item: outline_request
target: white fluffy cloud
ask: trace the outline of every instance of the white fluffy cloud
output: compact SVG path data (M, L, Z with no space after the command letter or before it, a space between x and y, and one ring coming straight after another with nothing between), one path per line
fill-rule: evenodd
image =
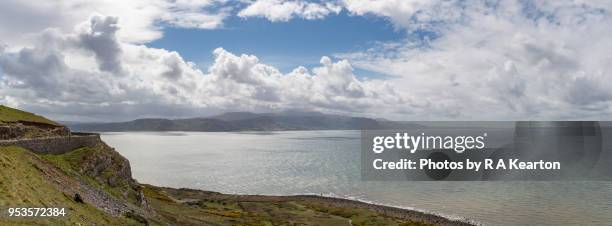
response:
M414 118L507 119L605 119L612 116L612 71L610 64L612 58L609 54L612 44L608 37L612 36L612 2L599 0L563 1L535 1L511 0L507 1L469 0L432 1L428 0L340 0L333 3L355 16L373 15L385 18L398 28L410 34L403 42L381 43L370 49L356 52L336 54L337 57L350 60L354 66L392 76L388 81L410 104L410 108L394 107L397 112L410 112ZM299 14L287 9L299 1L255 1L248 9L253 8L252 15L263 16L273 21L288 20ZM276 8L285 13L273 13ZM310 2L318 5L318 0Z
M434 35L433 39L410 39L397 43L385 43L366 51L337 55L343 58L349 59L358 67L393 75L393 84L402 84L403 89L397 89L405 96L420 100L418 111L436 118L447 112L451 118L480 119L609 119L612 113L612 57L609 53L612 43L609 38L612 34L611 4L600 1L445 1L437 4L431 2L418 10L411 21L388 11L388 7L379 6L370 8L369 13L379 13L407 29L421 29ZM456 16L438 15L451 9L455 11ZM415 12L413 8L407 7L406 13ZM444 23L432 29L432 23ZM415 19L420 14L432 16Z
M263 17L274 22L287 21L296 17L310 20L317 19L321 19L331 14L337 14L341 11L342 7L331 2L323 3L312 2L296 0L256 0L249 3L249 5L238 13L238 16L246 18L247 17Z
M405 28L415 26L414 20L418 18L422 20L426 19L431 21L446 18L457 17L456 12L448 8L443 12L440 11L424 13L422 9L431 9L434 5L438 5L438 10L440 2L448 2L444 4L451 5L453 1L410 0L348 0L326 1L292 0L250 0L245 8L239 11L238 15L241 17L262 17L274 22L287 21L295 18L310 19L321 19L327 16L339 14L344 9L351 14L356 16L373 15L383 17L388 19L400 28Z
M69 32L79 23L94 13L119 17L119 25L122 29L117 32L118 38L127 42L144 43L162 37L161 26L165 25L190 28L211 29L222 26L224 18L228 16L228 9L225 5L226 0L131 0L127 1L115 0L102 0L98 1L78 0L50 1L38 1L4 0L0 9L0 41L13 46L22 46L31 42L37 32L51 27L56 28L63 32Z
M360 81L354 76L352 66L346 61L333 62L328 56L321 59L321 66L311 70L301 67L285 75L275 68L261 63L255 55L236 55L220 48L213 51L214 63L208 71L201 71L192 63L184 61L178 53L124 42L116 38L119 24L117 17L96 15L76 27L74 32L64 34L55 29L49 29L37 35L38 44L13 51L3 50L0 54L0 66L2 70L0 78L0 102L32 109L60 117L68 115L95 118L102 116L125 118L141 116L192 116L218 110L252 110L257 111L302 108L329 111L360 112L364 109L384 106L384 101L397 101L387 83L379 81ZM382 100L388 96L390 100Z

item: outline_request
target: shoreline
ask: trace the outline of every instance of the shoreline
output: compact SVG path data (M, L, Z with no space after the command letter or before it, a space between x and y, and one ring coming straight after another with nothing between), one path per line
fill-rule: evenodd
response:
M362 199L346 197L336 196L326 196L324 195L320 197L333 198L359 202L371 205L387 207L395 208L407 211L413 211L425 214L435 215L453 221L458 221L470 224L477 225L482 225L482 224L473 220L468 219L468 218L450 215L441 213L437 213L432 211L410 207L405 206L391 205L383 203L379 203L375 201L373 201ZM288 196L308 196L312 195L317 196L316 194L297 194ZM278 196L283 196L282 194Z
M349 209L356 208L367 209L383 215L404 220L419 221L437 225L480 225L468 219L457 219L439 214L431 213L424 211L387 205L374 203L366 201L339 197L322 196L313 194L281 195L262 195L240 194L228 194L212 191L207 191L198 189L184 188L161 187L149 184L141 184L142 186L150 188L158 188L163 190L173 196L179 198L174 201L185 203L196 203L202 200L214 199L215 200L228 200L244 202L280 202L301 201L322 203L326 205Z
M182 190L180 189L195 190L209 192L219 193L224 195L247 196L277 197L308 197L325 198L343 200L357 202L375 206L388 207L398 209L405 211L410 211L441 217L453 221L457 221L467 223L473 225L483 225L482 223L463 217L455 216L416 208L412 207L404 206L392 205L364 199L345 197L331 193L326 194L306 193L280 194L260 194L238 193L226 193L214 191L205 190L194 188L177 188L160 186L164 188L175 189Z

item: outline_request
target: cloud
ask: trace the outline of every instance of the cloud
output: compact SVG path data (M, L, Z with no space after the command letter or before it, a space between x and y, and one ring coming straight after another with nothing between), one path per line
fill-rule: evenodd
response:
M328 1L324 3L320 1L294 0L251 0L246 7L240 10L237 15L244 18L253 17L260 17L265 18L273 22L285 22L295 18L310 19L322 19L330 15L338 14L344 9L350 14L356 16L374 15L388 19L397 27L403 29L409 28L416 29L415 25L424 26L426 21L430 22L448 20L459 16L455 7L450 7L459 5L461 1L442 1L420 0L348 0Z
M5 0L0 8L0 40L12 46L24 46L30 44L36 33L47 28L52 27L66 33L71 31L77 25L94 13L113 16L120 18L118 26L123 28L117 33L117 38L123 41L135 43L144 43L163 37L162 26L173 26L186 28L209 29L219 28L223 25L223 21L228 15L228 7L225 0L132 0L128 1L106 0L96 1L76 0L54 1L35 1Z
M387 18L391 20L395 25L402 27L410 27L413 23L413 16L420 10L429 7L435 3L441 1L419 0L344 0L342 2L344 7L350 12L355 15L364 16L362 15L370 14ZM440 17L443 13L435 14L435 15Z
M122 63L120 58L121 52L120 44L116 41L116 33L118 30L118 17L106 17L99 15L95 15L90 18L90 20L80 25L79 30L75 38L73 38L73 45L77 45L92 52L97 60L100 70L110 72L116 74L122 74Z
M375 109L390 101L397 103L400 99L395 98L384 99L393 96L393 90L383 81L363 81L356 78L349 62L344 60L335 62L328 57L322 57L321 66L310 69L300 67L285 75L272 66L261 63L255 55L236 55L221 48L213 50L214 64L206 71L201 71L193 63L185 61L178 53L122 41L115 37L119 34L120 19L110 16L94 15L70 32L65 34L56 29L48 29L36 35L36 45L15 50L6 50L0 53L0 102L30 109L37 109L41 113L47 113L60 118L106 119L128 119L147 116L167 117L196 116L217 111L236 110L264 111L295 108L337 112L350 112L359 113L368 108ZM182 111L169 110L174 108Z
M22 5L19 13L0 8L0 36L8 41L0 49L0 102L66 118L80 117L123 119L146 116L176 117L201 115L226 110L264 111L295 108L413 120L465 119L470 120L551 120L555 119L604 120L612 117L612 56L608 53L612 46L612 3L600 0L566 1L525 1L453 0L449 1L345 0L323 3L319 1L251 1L234 11L227 9L225 1L146 1L138 0L119 7L107 2L77 4L71 1L63 4L45 2L40 4L10 1L8 6ZM160 26L211 28L221 26L224 17L232 13L245 18L262 17L275 22L287 21L295 18L319 19L338 13L343 10L354 16L376 16L386 19L407 34L404 40L379 43L366 50L335 54L335 59L321 56L320 65L312 68L298 67L288 73L284 73L253 55L232 53L220 47L211 52L215 62L206 70L201 70L193 63L184 60L179 53L141 44L161 36ZM354 73L354 67L388 75L383 79L358 79ZM29 15L34 19L14 22L24 26L7 26L1 17L12 14ZM82 13L100 11L85 22L74 20ZM67 11L67 15L55 15L47 11ZM22 38L27 45L18 44Z
M297 0L298 1L290 0L257 0L251 2L247 7L241 10L237 15L244 18L251 17L262 17L274 22L287 21L297 17L308 20L321 19L331 14L337 14L341 11L342 7L330 2L326 3L320 3L303 1Z
M607 39L612 33L610 4L594 1L569 2L565 1L501 1L493 4L489 1L465 1L445 1L441 3L431 3L416 11L406 6L406 13L435 15L429 19L443 24L430 29L431 20L409 20L384 10L390 8L399 9L403 7L385 7L373 5L368 11L386 17L408 30L417 28L417 32L436 34L429 38L415 38L407 37L404 41L380 44L368 50L341 54L336 56L349 60L357 67L391 75L390 83L401 84L401 95L418 99L417 111L437 118L446 117L452 118L481 120L486 119L545 119L604 119L612 116L612 66L608 63L612 59L606 51L612 47L612 43ZM459 17L437 17L437 14L447 11L438 9L452 7ZM392 0L384 2L392 5Z

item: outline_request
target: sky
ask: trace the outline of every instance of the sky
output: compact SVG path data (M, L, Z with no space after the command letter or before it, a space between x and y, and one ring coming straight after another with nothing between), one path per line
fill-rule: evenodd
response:
M404 32L395 28L386 20L374 17L358 17L343 13L328 16L325 20L310 20L298 18L285 22L273 22L263 18L254 18L246 19L235 16L230 17L225 20L223 28L211 30L201 30L177 28L165 28L163 37L148 44L149 47L160 48L179 52L185 60L196 62L199 68L206 70L214 61L211 56L212 50L221 47L231 52L252 54L257 56L263 62L277 68L282 72L287 73L299 66L312 67L318 65L321 56L337 53L356 51L374 46L377 42L401 41L405 36ZM364 72L358 76L365 76Z
M612 40L612 2L605 0L340 0L324 1L302 0L180 0L86 1L82 0L32 1L4 0L0 9L0 104L23 109L64 121L119 121L147 117L179 118L210 115L228 111L274 112L295 109L400 120L612 120Z

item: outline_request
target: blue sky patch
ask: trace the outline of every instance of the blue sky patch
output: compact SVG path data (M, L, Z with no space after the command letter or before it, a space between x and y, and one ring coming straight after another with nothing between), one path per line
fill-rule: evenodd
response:
M202 69L207 69L213 62L212 51L216 48L221 47L235 54L252 54L258 56L261 62L276 67L284 73L288 72L300 65L308 67L319 66L319 61L322 56L331 56L336 53L365 50L378 42L399 41L406 37L405 32L397 29L389 22L379 17L369 16L352 16L343 12L337 15L328 16L325 20L316 20L294 19L288 22L271 22L263 18L242 18L235 16L227 18L223 29L207 30L176 28L169 27L164 30L164 37L146 45L151 47L162 48L179 52L186 60L194 62Z

